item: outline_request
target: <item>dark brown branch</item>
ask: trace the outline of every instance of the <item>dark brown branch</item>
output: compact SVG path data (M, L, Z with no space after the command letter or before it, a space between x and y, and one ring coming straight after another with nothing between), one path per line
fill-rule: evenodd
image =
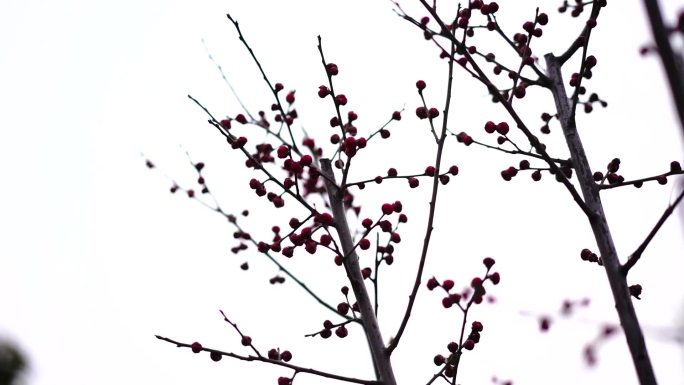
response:
M565 52L558 57L558 61L561 66L575 54L578 49L586 45L586 38L587 34L590 30L589 26L585 25L582 31ZM589 18L597 18L602 7L598 5L599 1L594 1L592 9Z
M255 361L267 363L291 369L296 372L307 373L340 381L365 385L385 385L377 381L371 380L365 380L343 376L310 368L307 368L291 364L282 361L272 360L264 357L250 356L244 356L229 352L206 348L202 347L201 351L217 353L221 355L244 361ZM179 347L192 348L191 344L179 342L163 336L155 335L157 339L171 343Z
M667 176L684 174L684 169L679 171L671 171L661 175L632 180L628 181L621 182L613 184L603 184L599 185L599 189L610 189L623 186L640 184L645 182L654 181L658 180L660 177Z
M621 273L626 276L631 268L638 262L646 248L650 243L663 225L673 212L675 208L681 201L684 197L684 189L670 206L669 205L653 228L639 247L631 254L626 263L621 266Z
M201 39L206 52L209 59L217 68L222 78L226 84L229 88L231 92L244 111L249 117L252 122L256 120L247 108L237 93L225 74L222 67L214 58L211 54L208 48L204 39Z
M447 135L447 130L448 118L451 105L451 99L453 84L454 61L450 60L448 64L447 91L444 108L444 114L440 136L437 142L437 150L435 162L435 174L433 178L433 182L431 199L429 205L429 212L421 255L412 290L409 296L409 301L399 329L386 350L389 357L395 348L396 349L409 321L420 285L429 247L432 232L436 209L439 184L439 172L441 164L443 151ZM451 48L451 56L453 56L456 50L456 44L452 41ZM433 128L431 119L431 126Z
M376 374L383 385L396 385L396 382L389 355L386 353L384 343L374 310L364 282L354 244L347 220L343 200L343 190L337 185L330 159L321 159L321 173L326 176L325 183L329 201L338 235L344 253L343 264L349 281L359 306L362 324L368 343Z
M558 112L558 119L562 127L585 202L589 211L587 216L599 249L615 303L616 308L627 342L638 378L642 385L656 385L656 381L640 324L633 305L625 276L621 272L620 263L600 197L600 190L595 182L577 129L575 119L566 92L562 77L560 60L551 53L545 56L549 76L551 80L551 88Z
M278 94L274 87L271 83L266 74L260 62L256 57L252 49L246 41L240 29L237 21L232 18L230 14L226 14L227 18L231 21L235 28L238 34L239 39L243 44L249 52L254 61L259 69L261 73L263 78L269 87L276 100L276 104L282 117L287 127L288 132L291 140L292 141L291 146L295 152L299 153L299 150L292 133L292 130L290 125L285 118L286 114L279 99Z
M539 140L530 130L525 124L509 102L500 93L496 87L478 65L462 44L457 40L452 33L448 37L456 46L463 50L463 54L477 75L477 79L485 85L491 92L498 102L499 101L516 123L517 127L521 130L537 153L544 159L553 173L559 176L560 181L566 188L577 204L587 216L591 216L591 213L582 199L574 185L569 181L547 152ZM420 0L421 3L440 26L444 30L448 30L445 24L434 10L429 7L425 0Z
M655 42L665 70L675 106L680 120L680 129L684 132L684 79L683 68L677 64L682 62L676 58L669 40L669 32L663 21L659 4L657 0L643 0L648 15Z

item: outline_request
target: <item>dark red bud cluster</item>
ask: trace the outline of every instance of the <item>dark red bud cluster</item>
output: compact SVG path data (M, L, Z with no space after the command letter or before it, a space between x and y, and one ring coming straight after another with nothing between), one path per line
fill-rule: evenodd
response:
M457 140L459 143L463 143L467 146L471 145L473 142L473 138L464 132L462 132L456 135Z
M594 253L589 249L586 248L581 251L580 256L583 261L587 261L592 263L596 263L600 265L603 265L602 259L597 255Z

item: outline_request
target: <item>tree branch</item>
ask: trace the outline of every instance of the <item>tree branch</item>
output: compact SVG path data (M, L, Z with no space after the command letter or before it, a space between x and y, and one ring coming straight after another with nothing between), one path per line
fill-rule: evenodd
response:
M229 357L244 361L258 361L288 368L296 371L297 372L307 373L323 377L351 383L366 385L385 385L377 381L358 379L321 371L314 369L306 368L281 361L273 360L264 357L250 356L244 356L229 352L226 352L214 349L210 349L202 347L200 351L212 352ZM157 335L154 335L157 339L171 343L179 347L192 348L191 344L179 342L169 338Z
M618 314L639 380L642 385L653 385L657 383L645 343L643 334L633 305L625 276L621 272L620 264L617 253L602 205L597 184L594 182L592 173L577 130L576 124L563 82L560 59L548 53L545 57L549 76L551 80L551 90L553 94L558 112L558 118L564 133L581 188L585 203L589 210L588 218L598 246L612 292Z
M677 63L681 63L681 58L677 60L671 46L669 38L669 32L664 24L659 4L657 0L644 0L643 2L647 12L656 45L665 70L675 106L680 120L680 128L684 134L684 74L682 74L683 68Z
M639 247L631 254L626 263L622 265L621 270L622 274L626 276L631 268L637 263L646 248L669 217L673 212L676 207L684 197L684 189L670 206L669 205L653 228Z
M425 233L418 269L416 275L405 313L400 326L396 334L389 345L387 351L389 356L396 349L408 323L417 295L420 285L429 247L433 226L436 209L438 191L440 182L439 178L442 155L447 135L447 128L453 84L454 61L449 59L448 66L447 89L444 107L444 113L440 135L437 141L437 150L435 162L435 174L433 178L433 182L431 199L429 205L429 210L427 226ZM456 50L456 45L452 41L451 48L451 56L453 56ZM433 134L435 133L431 118L430 122ZM421 98L425 105L423 97L421 92Z
M378 379L384 385L396 385L389 354L386 354L384 343L375 314L373 305L368 294L358 261L358 256L354 250L355 246L348 225L343 200L343 191L336 183L332 165L330 159L321 159L321 173L326 176L325 183L329 201L333 214L335 225L344 255L343 265L359 306L362 324L367 340Z

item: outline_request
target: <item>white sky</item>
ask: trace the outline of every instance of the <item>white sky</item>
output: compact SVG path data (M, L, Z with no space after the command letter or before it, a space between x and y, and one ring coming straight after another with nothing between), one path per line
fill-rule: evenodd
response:
M353 330L348 340L303 340L330 316L290 283L273 288L266 282L277 270L261 259L252 258L247 274L237 267L246 257L229 255L233 229L196 203L167 193L169 184L161 174L145 170L140 153L150 156L164 172L187 184L195 180L183 151L207 163L207 174L225 207L235 212L252 208L248 223L255 234L267 234L272 224L284 225L293 211L273 212L257 203L247 186L243 163L205 122L207 117L185 97L190 92L219 116L241 112L202 46L202 37L252 111L267 109L271 102L259 76L224 15L227 11L236 17L272 79L295 89L304 127L325 143L331 106L314 94L324 78L314 40L321 33L327 58L341 66L336 86L349 96L351 108L360 114L359 126L370 132L394 110L406 106L405 120L392 128L393 138L363 158L370 167L356 170L357 177L375 176L393 165L406 173L422 170L432 159L428 130L410 113L416 107L415 80L425 78L430 102L440 106L445 68L417 30L394 15L390 2L338 1L121 1L115 2L5 0L0 7L0 156L4 185L0 207L0 334L20 343L32 365L29 385L153 383L176 384L271 383L289 371L225 359L218 364L154 339L155 334L243 353L237 335L219 318L218 309L226 311L263 349L280 346L294 351L294 363L367 378L371 372L360 333ZM481 272L481 257L494 256L503 282L492 291L499 303L474 310L485 326L481 344L463 357L461 383L487 383L493 374L519 384L636 383L622 336L612 339L599 350L599 367L587 370L580 352L605 323L616 319L603 271L578 259L580 249L594 246L588 226L566 192L545 176L545 183L533 184L525 174L505 184L498 172L520 160L450 141L446 164L457 163L463 172L443 189L427 275L455 279L459 287ZM599 64L588 86L609 102L609 108L578 119L593 168L600 169L618 155L627 179L665 172L671 160L682 159L682 142L657 60L638 57L637 50L649 37L639 1L621 5L611 2L600 20L591 45ZM674 217L662 230L629 278L644 286L643 300L636 303L661 384L684 383L682 347L671 338L681 325L684 305L681 221ZM409 219L395 265L385 270L381 321L386 339L396 329L417 260L427 205L427 190L410 191L401 183L357 196L371 214L384 199L403 199ZM431 358L453 338L460 314L440 309L440 295L420 290L416 314L393 361L401 384L423 383L436 370ZM676 183L605 192L604 200L618 249L623 257L635 249L666 207ZM506 117L477 84L461 74L457 82L452 129L483 138L482 122ZM289 265L334 304L343 281L329 258L311 258L299 253ZM571 22L554 11L560 2L540 2L552 20L535 50L540 56L576 34ZM558 320L548 335L538 335L535 318L520 312L555 313L564 298L576 299L591 296L593 304L570 319ZM501 20L510 32L534 14L535 1L502 2ZM529 95L540 102L520 110L533 127L552 106L548 93ZM548 145L560 157L567 156L556 125ZM296 384L325 383L316 377L300 375ZM667 9L674 14L681 2L668 0ZM404 0L407 12L419 8Z

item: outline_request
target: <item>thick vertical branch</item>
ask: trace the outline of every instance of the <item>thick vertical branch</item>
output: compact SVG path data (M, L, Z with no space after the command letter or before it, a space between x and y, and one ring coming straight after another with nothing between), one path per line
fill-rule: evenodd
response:
M668 81L674 102L680 121L680 128L684 134L684 75L681 63L681 57L678 58L675 54L670 43L670 34L663 20L659 4L657 0L643 0L646 9L655 41Z
M370 351L378 379L385 385L396 385L389 355L386 351L373 306L367 291L361 271L351 234L347 221L343 201L342 202L343 192L336 183L330 159L321 159L321 171L325 178L326 188L336 227L344 255L343 262L344 267L359 306L362 324L369 346Z
M640 384L657 384L645 343L644 338L631 298L625 276L621 272L620 263L599 195L599 189L592 177L592 173L578 133L574 116L571 111L571 106L563 82L561 71L561 63L552 53L545 55L551 85L550 87L557 107L558 117L570 151L573 165L576 171L585 203L589 210L588 218L597 243L612 292L618 314L630 351Z

